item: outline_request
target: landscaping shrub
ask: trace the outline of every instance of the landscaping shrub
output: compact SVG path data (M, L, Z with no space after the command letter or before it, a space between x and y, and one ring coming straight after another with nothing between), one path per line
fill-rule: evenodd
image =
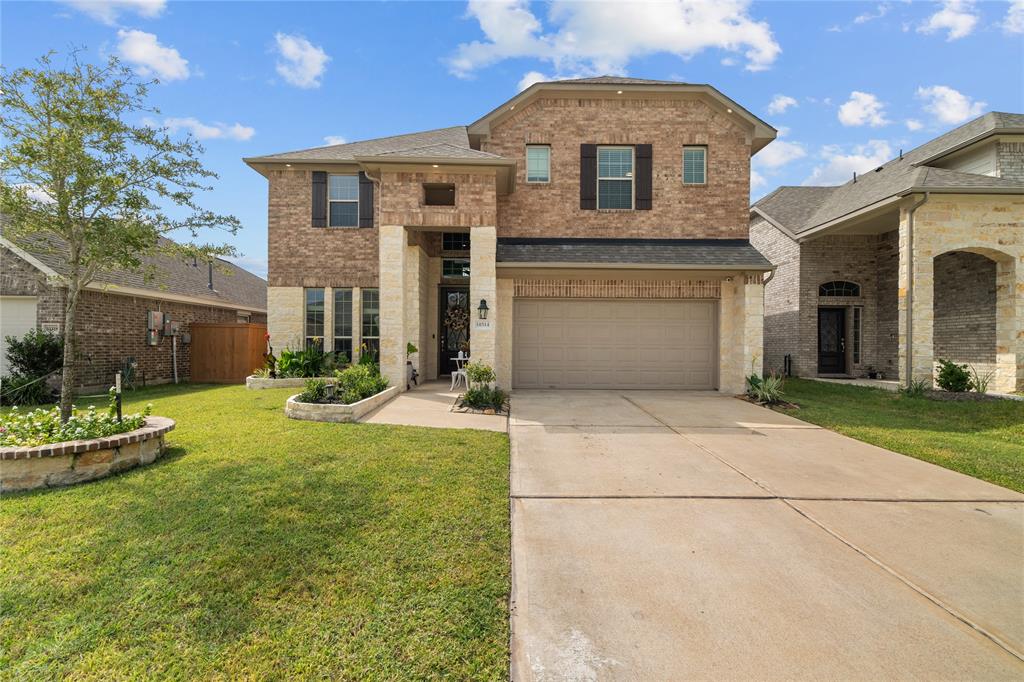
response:
M773 372L767 376L762 377L755 374L752 374L746 378L747 391L747 395L759 404L773 404L782 402L784 379Z
M470 388L462 395L461 404L466 407L480 410L493 409L496 411L503 411L508 401L508 394L500 388L490 386L483 384L479 384Z
M315 343L309 347L296 351L289 349L285 349L281 351L280 357L277 361L277 372L279 377L288 378L306 378L323 376L334 368L335 360L330 354L325 354L320 343Z
M327 382L322 379L308 379L305 383L304 391L296 397L297 402L314 403L323 403L328 402L328 396L329 394Z
M117 422L114 390L111 388L108 411L100 414L93 406L84 411L73 411L68 421L62 425L58 406L21 413L16 406L7 414L0 416L0 446L28 447L73 440L81 440L105 437L134 430L143 426L152 409L152 404L147 405L142 414L125 415L121 421Z
M6 355L11 374L3 379L0 388L0 405L34 405L52 402L55 396L52 390L47 386L46 378L61 369L63 358L63 341L58 335L40 330L30 330L21 338L6 336L8 347Z
M375 364L366 364L360 363L334 373L337 379L336 390L336 399L345 404L351 404L381 392L387 388L388 380L380 374L379 366Z
M962 392L971 390L971 378L966 365L960 365L948 360L940 360L938 376L936 381L940 388L950 392Z
M971 378L971 385L974 390L981 394L987 393L990 383L994 376L994 373L990 371L982 375L975 367L971 366L970 368Z
M929 387L927 381L922 379L915 379L917 380L912 380L908 386L899 388L900 395L910 398L924 398Z
M467 380L471 386L479 384L489 384L497 379L491 367L481 362L471 362L466 365Z
M6 336L7 348L6 356L11 375L25 377L38 377L47 375L61 368L63 360L63 341L57 334L39 330L30 330L21 338Z

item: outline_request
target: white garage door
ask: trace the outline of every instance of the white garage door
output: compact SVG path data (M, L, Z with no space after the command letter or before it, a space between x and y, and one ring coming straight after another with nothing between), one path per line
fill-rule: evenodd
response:
M7 349L6 336L20 337L36 327L37 313L37 299L33 297L0 296L0 376L6 376L8 372L7 367Z
M662 388L716 389L718 357L716 301L587 300L583 299L516 299L514 309L513 387L518 388Z

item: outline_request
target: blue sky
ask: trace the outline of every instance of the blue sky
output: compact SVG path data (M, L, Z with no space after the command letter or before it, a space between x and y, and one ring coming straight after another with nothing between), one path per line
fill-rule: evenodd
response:
M1024 112L1024 2L748 2L721 0L711 3L455 2L373 3L309 2L177 2L162 0L70 0L66 2L2 2L2 64L8 68L27 65L46 50L82 46L91 60L115 53L140 72L162 79L151 91L151 103L161 110L158 122L197 134L206 148L205 163L221 177L202 202L207 208L239 216L245 228L233 241L243 254L239 262L256 273L266 274L266 182L240 161L243 157L472 122L536 79L611 74L712 84L783 132L779 139L755 157L752 195L756 198L782 184L836 184L987 110Z

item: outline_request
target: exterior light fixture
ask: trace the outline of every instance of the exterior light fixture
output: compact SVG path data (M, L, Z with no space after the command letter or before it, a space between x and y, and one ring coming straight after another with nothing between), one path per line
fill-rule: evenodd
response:
M479 320L486 320L487 318L489 308L485 299L481 299L478 309Z
M617 93L618 94L620 95L624 93L623 92L622 90L618 90Z
M731 108L727 108L727 112L728 114L732 114L733 112Z
M292 164L288 163L289 164L285 164L288 168L292 167Z
M432 167L435 168L439 168L439 165L437 164L433 164Z

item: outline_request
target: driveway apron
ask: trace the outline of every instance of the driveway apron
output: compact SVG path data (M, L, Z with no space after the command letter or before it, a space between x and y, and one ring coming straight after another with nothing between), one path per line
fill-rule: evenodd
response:
M878 448L718 393L662 391L516 391L510 426L513 560L512 677L517 680L846 679L1022 679L1024 671L1024 495Z

